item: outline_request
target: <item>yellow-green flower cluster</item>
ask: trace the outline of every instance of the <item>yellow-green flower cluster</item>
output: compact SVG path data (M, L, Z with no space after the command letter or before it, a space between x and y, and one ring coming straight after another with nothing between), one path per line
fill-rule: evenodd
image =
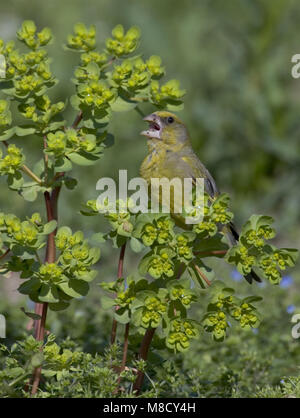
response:
M125 33L123 25L117 25L112 31L113 38L108 38L106 41L106 46L107 50L110 54L114 56L119 57L130 54L135 51L139 43L140 37L140 31L138 27L133 26Z
M179 257L187 261L191 260L193 257L193 253L192 248L188 245L189 241L189 239L183 234L178 234L176 237L176 251Z
M232 315L237 321L239 321L242 328L257 327L259 323L259 319L255 312L255 308L251 305L247 303L242 303L241 306L233 310Z
M89 268L99 260L100 252L97 253L97 257L95 254L84 239L83 233L80 230L73 234L69 228L62 227L58 231L55 240L56 247L58 248L61 253L59 257L59 261L65 268L65 274L69 277L74 277L89 281L93 279L93 271Z
M26 119L30 119L34 122L38 122L42 124L47 124L52 118L63 110L65 106L64 102L59 102L52 105L50 99L46 94L41 96L37 96L34 100L29 103L24 103L20 104L18 108L20 112Z
M255 256L250 254L248 248L241 244L237 246L238 255L239 253L240 263L242 264L243 272L246 273L250 273L253 265L255 264L256 260Z
M123 61L120 65L116 65L112 74L112 80L117 86L121 86L128 89L133 91L138 90L146 86L150 79L150 74L146 70L147 66L146 65L141 58L139 58L133 62L128 60Z
M164 67L160 66L162 62L160 57L158 56L152 56L146 61L146 65L148 70L153 78L158 78L164 75L165 71Z
M42 46L46 45L50 42L52 38L52 34L50 28L44 28L41 32L37 32L36 26L34 22L29 20L23 22L21 29L17 33L18 39L26 44L30 48L34 50Z
M192 292L188 289L186 289L181 286L176 286L172 288L170 292L170 296L171 300L175 300L180 301L185 308L189 308L191 303L193 300L193 296Z
M190 345L190 340L198 336L198 331L196 327L193 322L187 319L176 319L171 322L170 331L166 339L166 343L167 347L168 347L176 352L177 351L181 352L187 350Z
M142 314L141 325L147 328L149 327L156 328L160 323L163 315L166 311L167 310L167 306L165 302L162 302L159 298L150 296L146 298L144 302L144 306Z
M227 309L231 307L233 302L233 297L230 295L226 295L222 293L219 293L217 299L215 302L215 304L216 308L220 310L224 308Z
M84 134L81 130L78 131L74 129L69 129L65 131L57 131L54 133L50 132L47 136L47 147L45 150L46 153L52 154L56 157L62 156L71 152L77 152L82 150L88 152L93 151L96 147L96 137L91 134Z
M11 124L11 119L12 121L11 114L11 113L9 109L9 102L5 100L0 100L0 131L6 128Z
M118 234L124 236L130 236L133 229L133 225L130 220L131 216L129 212L120 212L112 213L114 212L109 212L104 216L106 217L113 228L117 233Z
M228 324L225 312L221 311L217 311L219 312L213 312L206 314L203 321L203 325L205 330L212 333L214 339L217 340L222 340L225 338L226 334L226 330L229 325Z
M95 48L96 40L95 41L96 31L95 26L93 25L88 28L83 24L79 23L74 26L74 34L68 36L68 42L67 47L73 49L78 50L89 51L94 49Z
M8 237L18 244L24 246L34 246L38 238L39 229L36 220L40 220L35 213L34 217L29 221L22 221L14 215L8 214L6 215L2 213L0 215L0 229L7 233Z
M69 229L60 228L57 233L55 239L56 247L62 252L69 250L73 247L83 242L83 236L82 232L79 231L73 234L71 232Z
M63 273L63 269L55 263L47 263L40 266L38 274L39 277L42 282L46 282L50 284L55 284L60 282L61 281L61 277Z
M265 242L264 240L268 240L274 237L275 235L275 230L268 225L267 225L259 227L257 230L252 229L247 231L243 236L243 238L249 246L253 245L254 246L260 248L264 246Z
M228 207L229 199L225 199L219 198L212 205L212 220L216 223L227 224L231 221L233 217L232 213L228 211Z
M100 53L96 51L91 51L81 54L81 62L83 66L86 66L91 63L96 63L100 68L105 64L107 63L107 55L104 53Z
M268 279L272 284L279 284L281 279L281 275L279 270L284 270L288 267L294 265L293 261L288 253L284 250L276 250L271 254L266 256L262 256L259 261L259 265Z
M173 222L168 217L162 217L158 219L153 221L153 223L148 223L144 225L141 234L142 241L145 246L151 246L155 241L159 244L165 244L171 240L172 238L173 226Z
M180 84L178 80L173 79L161 86L157 80L153 80L151 83L151 99L153 103L159 106L163 105L165 102L172 101L179 102L185 94L185 90L180 90Z
M130 287L124 291L121 291L117 293L117 296L115 300L116 305L122 307L130 307L131 303L135 300L134 288Z
M52 132L47 135L47 147L45 151L45 152L50 153L58 157L64 154L65 152L66 147L67 143L66 134L62 131L55 131L57 132L53 133Z
M163 249L160 252L152 257L151 258L148 265L148 271L151 276L156 279L162 277L162 276L171 277L174 275L174 265L171 258L170 254L167 250Z
M95 107L102 110L108 107L115 98L115 93L112 89L107 86L105 82L101 81L92 81L86 84L79 85L78 90L78 95L82 103L88 106Z
M0 150L0 173L3 174L11 174L13 175L20 170L20 169L24 163L25 159L24 155L22 153L21 149L20 149L13 144L12 144L8 146L7 150L7 154L3 159L3 155L1 149Z
M14 85L16 90L16 94L23 97L28 95L33 92L38 93L42 86L44 82L44 80L36 74L29 74L17 80L14 80Z
M193 226L193 231L202 236L212 236L216 234L218 230L218 224L227 224L233 219L233 214L228 210L229 200L229 195L223 194L213 201L205 192L204 203L204 207L203 209L204 213L204 217L202 222Z

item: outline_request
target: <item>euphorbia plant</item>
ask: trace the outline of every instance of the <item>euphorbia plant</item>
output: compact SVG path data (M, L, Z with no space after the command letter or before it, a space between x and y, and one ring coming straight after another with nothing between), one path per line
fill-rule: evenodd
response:
M90 283L97 275L95 267L100 255L99 249L91 247L81 231L73 233L68 226L58 226L58 198L63 188L75 189L77 180L70 176L73 165L88 166L98 163L106 148L113 144L112 135L108 133L110 119L114 112L137 110L142 113L138 106L145 102L151 103L155 108L181 109L184 92L176 79L162 84L158 81L166 74L158 55L147 58L134 54L140 42L140 30L134 26L126 32L121 25L115 27L103 50L97 50L95 27L86 28L83 24L75 25L73 34L69 36L65 48L80 54L78 65L74 72L75 91L69 101L74 110L74 122L69 123L63 117L67 101L65 97L55 104L47 93L58 81L51 72L50 61L45 46L52 41L51 31L47 27L39 32L32 21L25 21L16 36L25 46L25 50L16 49L14 42L0 42L0 52L6 60L6 77L0 84L4 99L0 101L0 139L3 145L0 156L0 172L7 177L7 186L31 203L42 195L45 202L46 214L32 213L23 221L13 214L0 214L1 272L16 271L24 281L18 289L36 303L35 314L29 314L35 321L35 339L44 342L47 309L60 310L67 308L72 299L87 295ZM204 221L188 232L176 227L170 215L134 213L130 210L104 214L112 228L105 234L95 231L100 244L110 239L114 247L120 249L117 278L114 282L100 284L110 295L102 298L102 307L114 309L111 343L115 343L117 323L125 325L123 358L120 370L120 379L125 368L130 336L140 343L139 358L145 361L154 333L161 347L175 352L188 350L192 338L199 338L202 329L212 333L215 340L220 341L225 337L229 317L234 319L244 328L258 326L259 316L254 304L259 298L251 297L241 299L234 296L233 291L220 281L215 281L213 271L202 261L206 257L217 256L234 265L243 274L247 274L254 265L260 268L265 277L276 284L280 281L280 270L294 265L297 251L288 249L278 249L265 241L275 236L271 218L253 215L243 228L238 245L229 249L219 226L229 223L234 215L228 209L229 200L227 195L222 195L211 205L206 204ZM35 135L39 139L40 157L32 169L26 163L26 153L12 142L19 136ZM122 272L127 242L135 253L142 254L138 271L125 278ZM190 313L191 304L198 302L202 291L210 286L211 300L204 318L194 318ZM100 216L95 201L88 201L82 214ZM36 393L39 384L43 356L40 365L36 365L31 392ZM143 369L139 371L133 388L139 392L143 379ZM10 102L17 105L12 116ZM17 117L25 122L16 126ZM123 207L126 202L118 202Z

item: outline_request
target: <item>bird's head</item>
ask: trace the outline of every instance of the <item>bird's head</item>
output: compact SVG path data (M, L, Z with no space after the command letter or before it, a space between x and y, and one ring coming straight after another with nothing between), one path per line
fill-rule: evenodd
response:
M153 141L161 141L168 145L181 145L190 140L186 128L182 121L174 114L167 111L157 111L145 117L144 120L149 123L148 129L141 132L141 134L147 137Z

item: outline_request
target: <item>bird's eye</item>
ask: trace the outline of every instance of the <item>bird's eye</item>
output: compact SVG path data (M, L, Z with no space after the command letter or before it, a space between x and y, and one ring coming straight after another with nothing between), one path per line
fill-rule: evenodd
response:
M174 122L174 118L170 116L170 118L169 116L167 120L168 122L169 123L173 123Z

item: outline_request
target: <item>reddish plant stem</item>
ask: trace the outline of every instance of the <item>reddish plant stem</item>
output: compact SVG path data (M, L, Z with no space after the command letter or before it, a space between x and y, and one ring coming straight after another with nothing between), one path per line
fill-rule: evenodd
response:
M47 216L47 221L58 220L58 200L61 188L61 184L52 190L51 195L47 190L44 194ZM35 339L43 342L45 334L45 328L48 305L47 303L37 303L35 306L35 312L42 317L40 319L35 321ZM55 237L57 229L48 235L45 260L46 263L54 263L56 259ZM41 367L35 369L33 377L33 382L31 394L34 395L37 391L39 385L41 374ZM76 128L81 121L83 116L82 110L77 115L72 125L72 128ZM48 181L48 157L46 153L44 158L45 164L45 177ZM56 174L57 178L64 176L64 171ZM44 148L47 148L47 141L44 137Z
M146 332L143 338L140 349L139 355L139 359L143 359L145 362L147 359L149 350L152 339L154 335L156 329L154 328L149 328ZM137 377L133 386L133 392L134 390L137 396L140 392L144 379L144 374L142 371L138 371L137 376Z
M72 128L77 128L77 127L81 121L83 117L83 113L81 110L77 115L72 125Z
M35 312L42 317L40 319L35 321L35 339L38 341L44 341L46 320L48 305L47 303L37 303L35 307ZM57 216L57 201L59 193L54 194L55 190L54 188L51 195L47 190L44 194L48 222L49 222L55 219L54 213L56 210L56 218ZM45 261L47 263L54 263L56 258L55 235L57 231L54 231L48 235L46 252ZM38 389L39 383L40 381L42 368L40 366L34 370L32 387L31 394L35 395Z
M211 286L212 283L211 282L205 275L201 270L195 263L194 266L198 273L201 277L206 283L209 286Z
M127 359L128 347L129 339L128 341L129 335L129 333L130 323L127 323L125 327L124 339L123 356L118 379L117 383L118 385L114 393L117 393L119 389L119 385L121 381L121 374L123 370L125 370Z
M10 249L8 249L4 252L6 253L4 253L0 256L0 260L1 260L6 257L6 254L7 256L10 251Z
M117 277L119 279L123 277L124 255L125 257L126 241L122 246L120 252L119 260L118 264L118 268ZM114 319L113 321L111 335L111 344L113 344L115 343L117 328L117 321ZM117 307L116 305L116 310L119 309L118 305Z
M45 327L47 312L48 307L48 303L42 303L44 304L40 304L42 309L41 318L39 322L39 326L37 329L36 340L39 341L43 342L45 333ZM38 389L39 384L41 376L42 368L41 366L34 370L33 381L31 393L33 395L35 395Z
M222 255L226 255L227 251L228 250L214 250L212 251L195 251L194 254L196 255L207 256Z

